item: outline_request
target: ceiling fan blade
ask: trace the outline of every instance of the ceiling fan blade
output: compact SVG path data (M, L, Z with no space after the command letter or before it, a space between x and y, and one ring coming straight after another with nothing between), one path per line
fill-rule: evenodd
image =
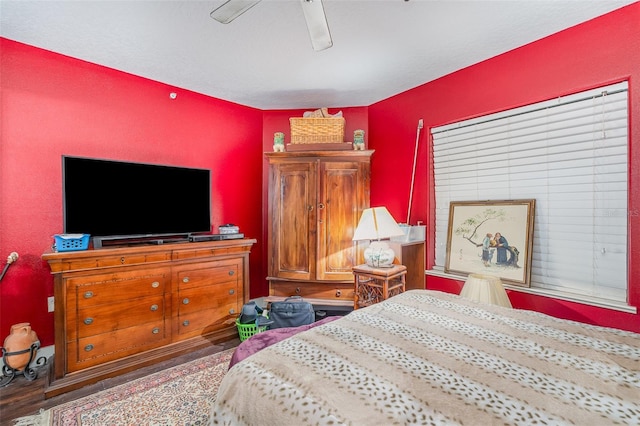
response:
M321 0L301 0L303 12L305 17L313 48L316 51L320 51L328 48L333 45L323 5Z
M228 0L210 13L210 17L224 24L229 23L242 14L261 1L262 0Z

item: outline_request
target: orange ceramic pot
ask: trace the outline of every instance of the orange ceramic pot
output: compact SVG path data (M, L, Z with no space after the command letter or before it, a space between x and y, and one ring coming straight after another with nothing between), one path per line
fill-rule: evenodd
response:
M31 355L30 351L23 353L12 355L8 355L8 354L30 349L31 345L39 340L35 332L31 328L29 323L20 323L12 325L10 334L7 337L4 342L4 348L7 354L5 357L5 362L7 365L15 370L23 370L29 362ZM35 358L35 351L32 357Z

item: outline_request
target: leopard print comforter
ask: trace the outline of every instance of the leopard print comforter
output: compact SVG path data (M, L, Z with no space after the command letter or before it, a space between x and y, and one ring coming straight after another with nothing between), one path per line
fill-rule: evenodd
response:
M275 344L247 358L230 369L222 382L211 411L210 424L217 425L531 425L577 425L640 424L640 334L563 320L533 312L482 304L449 294L425 290L411 290L380 303L355 311L340 319L314 328Z

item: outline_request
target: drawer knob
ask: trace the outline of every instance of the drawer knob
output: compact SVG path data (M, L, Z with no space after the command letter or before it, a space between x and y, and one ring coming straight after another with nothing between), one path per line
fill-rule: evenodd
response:
M185 277L182 279L183 283L188 283L189 281L189 277Z
M189 320L186 320L182 322L183 326L189 326L190 323Z
M159 282L155 281L151 284L152 288L158 288L160 284Z
M151 304L150 310L153 311L157 311L158 309L158 305L156 304L152 305Z
M152 331L153 334L157 334L161 331L160 330L157 326L156 328L153 328Z
M87 318L82 322L87 325L91 325L93 322L94 321L93 318L89 318L91 317Z
M336 297L341 297L342 293L340 289L336 290Z
M125 257L121 257L120 260L121 264L124 264L125 262Z
M229 313L233 315L234 313L235 315L235 308L234 310L233 308L229 310Z
M92 351L94 348L95 347L91 344L87 345L84 348L85 351L88 352Z
M300 287L296 287L295 292L295 293L299 295L301 292L301 291Z
M235 294L235 290L234 289L230 289L229 292L230 296L231 295Z
M92 298L94 294L93 292L89 291L88 291L84 293L84 298L87 299Z
M233 276L235 273L235 271L234 270L230 270L228 273L229 276Z
M190 301L189 298L184 298L182 302L182 303L186 305L189 304Z

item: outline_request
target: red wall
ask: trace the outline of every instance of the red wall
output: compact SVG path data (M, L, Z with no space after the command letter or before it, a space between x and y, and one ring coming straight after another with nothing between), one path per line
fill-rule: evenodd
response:
M208 168L213 171L213 225L235 222L247 236L259 239L251 254L251 297L267 295L265 239L266 201L266 163L262 152L272 150L273 132L282 131L288 135L288 118L302 111L261 111L151 81L0 38L0 257L17 250L21 258L10 267L0 286L0 339L7 335L11 324L30 321L45 346L53 343L53 313L47 313L47 297L53 295L53 280L41 256L52 244L52 235L62 231L61 160L62 154ZM424 221L433 230L433 210L429 127L502 110L628 78L630 82L631 116L630 211L640 211L640 150L634 149L640 139L640 2L628 7L418 87L368 107L342 108L347 120L346 137L349 141L355 128L365 129L368 148L376 150L372 162L371 205L386 205L398 221L406 221L418 122L424 118L424 129L420 132L415 183L410 222ZM509 296L515 306L596 324L640 331L640 316L511 291ZM640 304L640 227L638 216L629 216L629 275L631 304ZM455 280L427 277L426 287L457 293L463 283ZM428 265L432 266L434 240L432 232L428 232ZM177 100L169 100L170 91L178 94Z
M231 222L237 224L248 237L260 238L262 223L259 213L261 209L262 129L262 111L219 100L0 38L1 111L0 180L0 252L3 266L10 252L17 251L20 257L8 270L0 285L0 340L8 335L11 324L30 321L43 346L53 344L53 314L47 312L47 297L53 295L53 281L47 266L40 257L52 244L52 235L62 232L61 155L71 155L205 168L212 169L212 223L216 226ZM251 277L256 283L263 274L260 269L261 245L255 245L251 255ZM178 93L175 101L169 98L170 91Z
M370 146L386 162L376 164L372 171L372 201L384 201L396 218L406 216L405 195L409 186L413 150L418 120L423 117L425 128L420 140L413 219L428 221L427 266L433 266L434 250L434 210L429 129L436 126L515 107L622 80L630 79L630 165L629 212L640 212L640 77L640 2L624 8L483 62L461 70L375 104L369 107ZM536 310L561 317L640 332L640 316L511 291L509 295L515 307ZM629 213L629 297L631 305L640 306L640 216ZM463 282L427 276L426 288L458 293Z

